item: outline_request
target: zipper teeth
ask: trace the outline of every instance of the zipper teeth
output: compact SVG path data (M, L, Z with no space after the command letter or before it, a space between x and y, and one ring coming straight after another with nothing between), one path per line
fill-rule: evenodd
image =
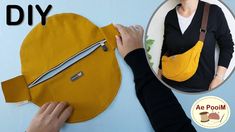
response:
M59 68L67 63L74 58L84 53L92 48L96 46L98 46L97 48L94 49L94 51L101 46L106 45L104 43L106 42L105 38L104 40L99 41L86 48L78 53L74 55L58 65L53 68L47 72L43 74L40 76L30 84L29 83L28 87L31 88L51 78L48 78L46 79L41 82L37 83L38 81L48 74ZM76 62L87 56L87 55L83 57L76 61ZM69 66L67 67L62 70L60 71L62 71L67 68L69 67ZM70 65L70 66L74 64L74 63ZM54 76L58 74L58 73L54 75ZM90 54L89 52L88 56ZM91 53L93 52L92 50ZM97 45L101 45L99 46Z

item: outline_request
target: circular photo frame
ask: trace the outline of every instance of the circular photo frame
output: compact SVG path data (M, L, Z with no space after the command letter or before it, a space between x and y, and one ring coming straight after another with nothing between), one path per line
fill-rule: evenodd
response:
M150 20L146 31L145 38L145 45L146 55L150 66L152 70L160 81L170 88L186 93L198 93L207 92L215 89L221 86L230 76L233 72L235 65L235 60L234 43L231 47L231 44L229 48L231 51L230 56L232 56L227 67L219 65L223 61L219 62L221 46L219 45L217 39L213 49L207 52L214 52L213 60L209 60L209 62L214 62L214 70L210 69L207 71L213 71L207 73L206 67L207 63L199 57L198 62L194 62L194 64L191 64L191 67L197 63L195 72L191 71L191 75L187 76L189 78L181 78L186 75L178 76L178 75L185 72L184 70L188 65L183 64L179 64L179 60L183 61L181 56L181 58L176 61L172 61L165 63L166 59L173 60L180 55L185 54L189 56L190 54L186 53L194 47L191 47L186 50L174 54L168 55L168 50L163 54L162 52L164 40L166 36L165 33L165 19L168 13L172 10L176 10L176 20L172 20L178 25L180 31L180 22L177 9L180 3L180 0L165 0L156 10L153 14ZM218 9L222 9L223 14L228 27L230 31L231 43L235 40L235 17L231 11L222 1L218 0L199 0L198 6L194 14L191 19L191 22L187 28L185 32L192 32L196 30L189 31L190 25L192 29L192 24L196 16L196 13L199 13L198 9L200 2L205 2L210 4L214 6L218 6ZM210 21L210 14L209 12L208 21L208 31L204 32L214 32L210 30L212 25ZM189 64L190 59L184 59L185 63ZM202 51L198 53L203 56L201 52L205 52L202 45ZM198 34L204 30L198 28ZM163 56L166 56L164 62L164 69L163 66ZM179 70L179 65L185 66ZM172 72L178 72L174 74L175 75L170 76ZM188 37L185 41L191 42ZM169 48L169 50L176 49L178 48ZM167 42L171 43L175 41L174 40ZM185 45L189 42L184 42ZM204 68L201 68L203 63ZM185 19L190 17L184 17ZM183 36L185 34L181 32ZM171 69L169 67L171 63ZM200 14L203 16L203 13Z

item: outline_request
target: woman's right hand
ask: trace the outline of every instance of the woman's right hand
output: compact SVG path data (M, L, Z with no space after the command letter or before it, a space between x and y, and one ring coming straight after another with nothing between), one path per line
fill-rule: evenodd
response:
M137 50L135 49L143 48L143 37L144 31L143 27L139 25L131 26L127 27L119 24L115 25L115 26L120 33L120 36L116 36L117 46L120 53L123 58L125 58L126 55L132 51Z
M162 70L160 69L159 68L158 73L157 75L159 79L162 79Z

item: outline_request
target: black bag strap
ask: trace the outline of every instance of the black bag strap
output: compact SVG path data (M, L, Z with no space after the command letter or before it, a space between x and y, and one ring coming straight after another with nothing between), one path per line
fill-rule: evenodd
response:
M200 35L199 40L203 42L204 42L206 36L208 23L209 12L210 8L210 4L208 3L206 3L205 2L203 15L202 22L200 30Z

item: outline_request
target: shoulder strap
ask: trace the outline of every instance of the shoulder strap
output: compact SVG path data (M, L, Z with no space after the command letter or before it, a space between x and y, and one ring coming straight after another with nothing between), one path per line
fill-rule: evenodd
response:
M200 36L199 40L203 42L204 42L206 36L208 23L209 12L210 8L210 4L209 3L205 3L204 8L203 14L202 23L200 30Z

